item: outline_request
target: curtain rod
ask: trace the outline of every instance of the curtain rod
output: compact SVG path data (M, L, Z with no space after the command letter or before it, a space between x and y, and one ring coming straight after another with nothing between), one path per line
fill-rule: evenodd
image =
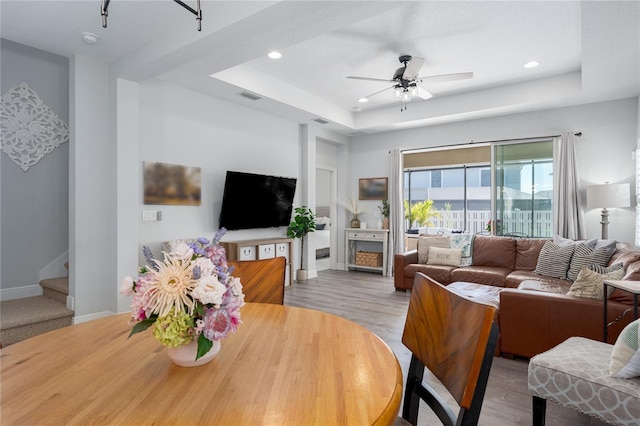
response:
M433 149L444 148L454 148L463 146L468 145L477 145L495 143L517 141L522 141L539 139L554 138L563 136L561 135L546 135L544 136L540 136L525 138L517 138L497 140L475 141L473 140L469 142L465 143L449 145L443 145L414 149L401 150L402 153L414 151L425 151ZM582 137L582 133L583 132L579 131L573 134L577 137Z

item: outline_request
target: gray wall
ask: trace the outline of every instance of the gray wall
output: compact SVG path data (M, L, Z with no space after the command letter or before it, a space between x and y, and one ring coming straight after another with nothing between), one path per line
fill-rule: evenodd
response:
M38 271L68 250L69 143L64 143L25 172L5 154L1 153L1 203L2 207L1 224L1 275L0 288L5 289L38 284ZM3 93L25 81L62 120L69 123L69 62L67 58L2 39L0 45L1 69L0 87Z

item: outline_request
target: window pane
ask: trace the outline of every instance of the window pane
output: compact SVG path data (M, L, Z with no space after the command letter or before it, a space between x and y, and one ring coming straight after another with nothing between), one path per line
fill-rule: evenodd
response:
M493 232L497 235L506 235L540 237L549 237L553 236L552 220L553 176L553 152L552 141L501 145L495 147L495 162L496 184L495 192L496 208L495 228Z
M431 171L431 187L436 188L442 187L442 172L439 170L433 170L435 171Z

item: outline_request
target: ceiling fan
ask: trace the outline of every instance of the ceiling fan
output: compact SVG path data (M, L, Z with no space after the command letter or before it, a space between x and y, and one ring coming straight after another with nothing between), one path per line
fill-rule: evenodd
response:
M361 102L367 102L369 98L385 91L393 89L394 96L401 99L401 111L406 109L406 102L416 97L426 100L434 96L418 84L421 83L436 83L452 81L473 78L473 72L446 74L423 77L419 77L418 74L424 62L424 58L416 57L409 55L401 55L398 60L404 65L395 71L392 79L383 79L364 77L348 76L349 79L354 79L392 83L393 85L384 89L371 94L359 100Z

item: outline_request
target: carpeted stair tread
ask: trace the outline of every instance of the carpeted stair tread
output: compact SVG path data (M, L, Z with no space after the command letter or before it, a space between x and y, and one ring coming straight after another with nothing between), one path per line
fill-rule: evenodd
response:
M35 296L33 297L10 300L0 302L0 329L4 330L25 325L68 317L72 319L74 312L66 308L66 306L47 297L43 296Z
M49 289L68 295L69 293L69 277L60 277L58 278L50 278L41 280L39 284L41 287Z

